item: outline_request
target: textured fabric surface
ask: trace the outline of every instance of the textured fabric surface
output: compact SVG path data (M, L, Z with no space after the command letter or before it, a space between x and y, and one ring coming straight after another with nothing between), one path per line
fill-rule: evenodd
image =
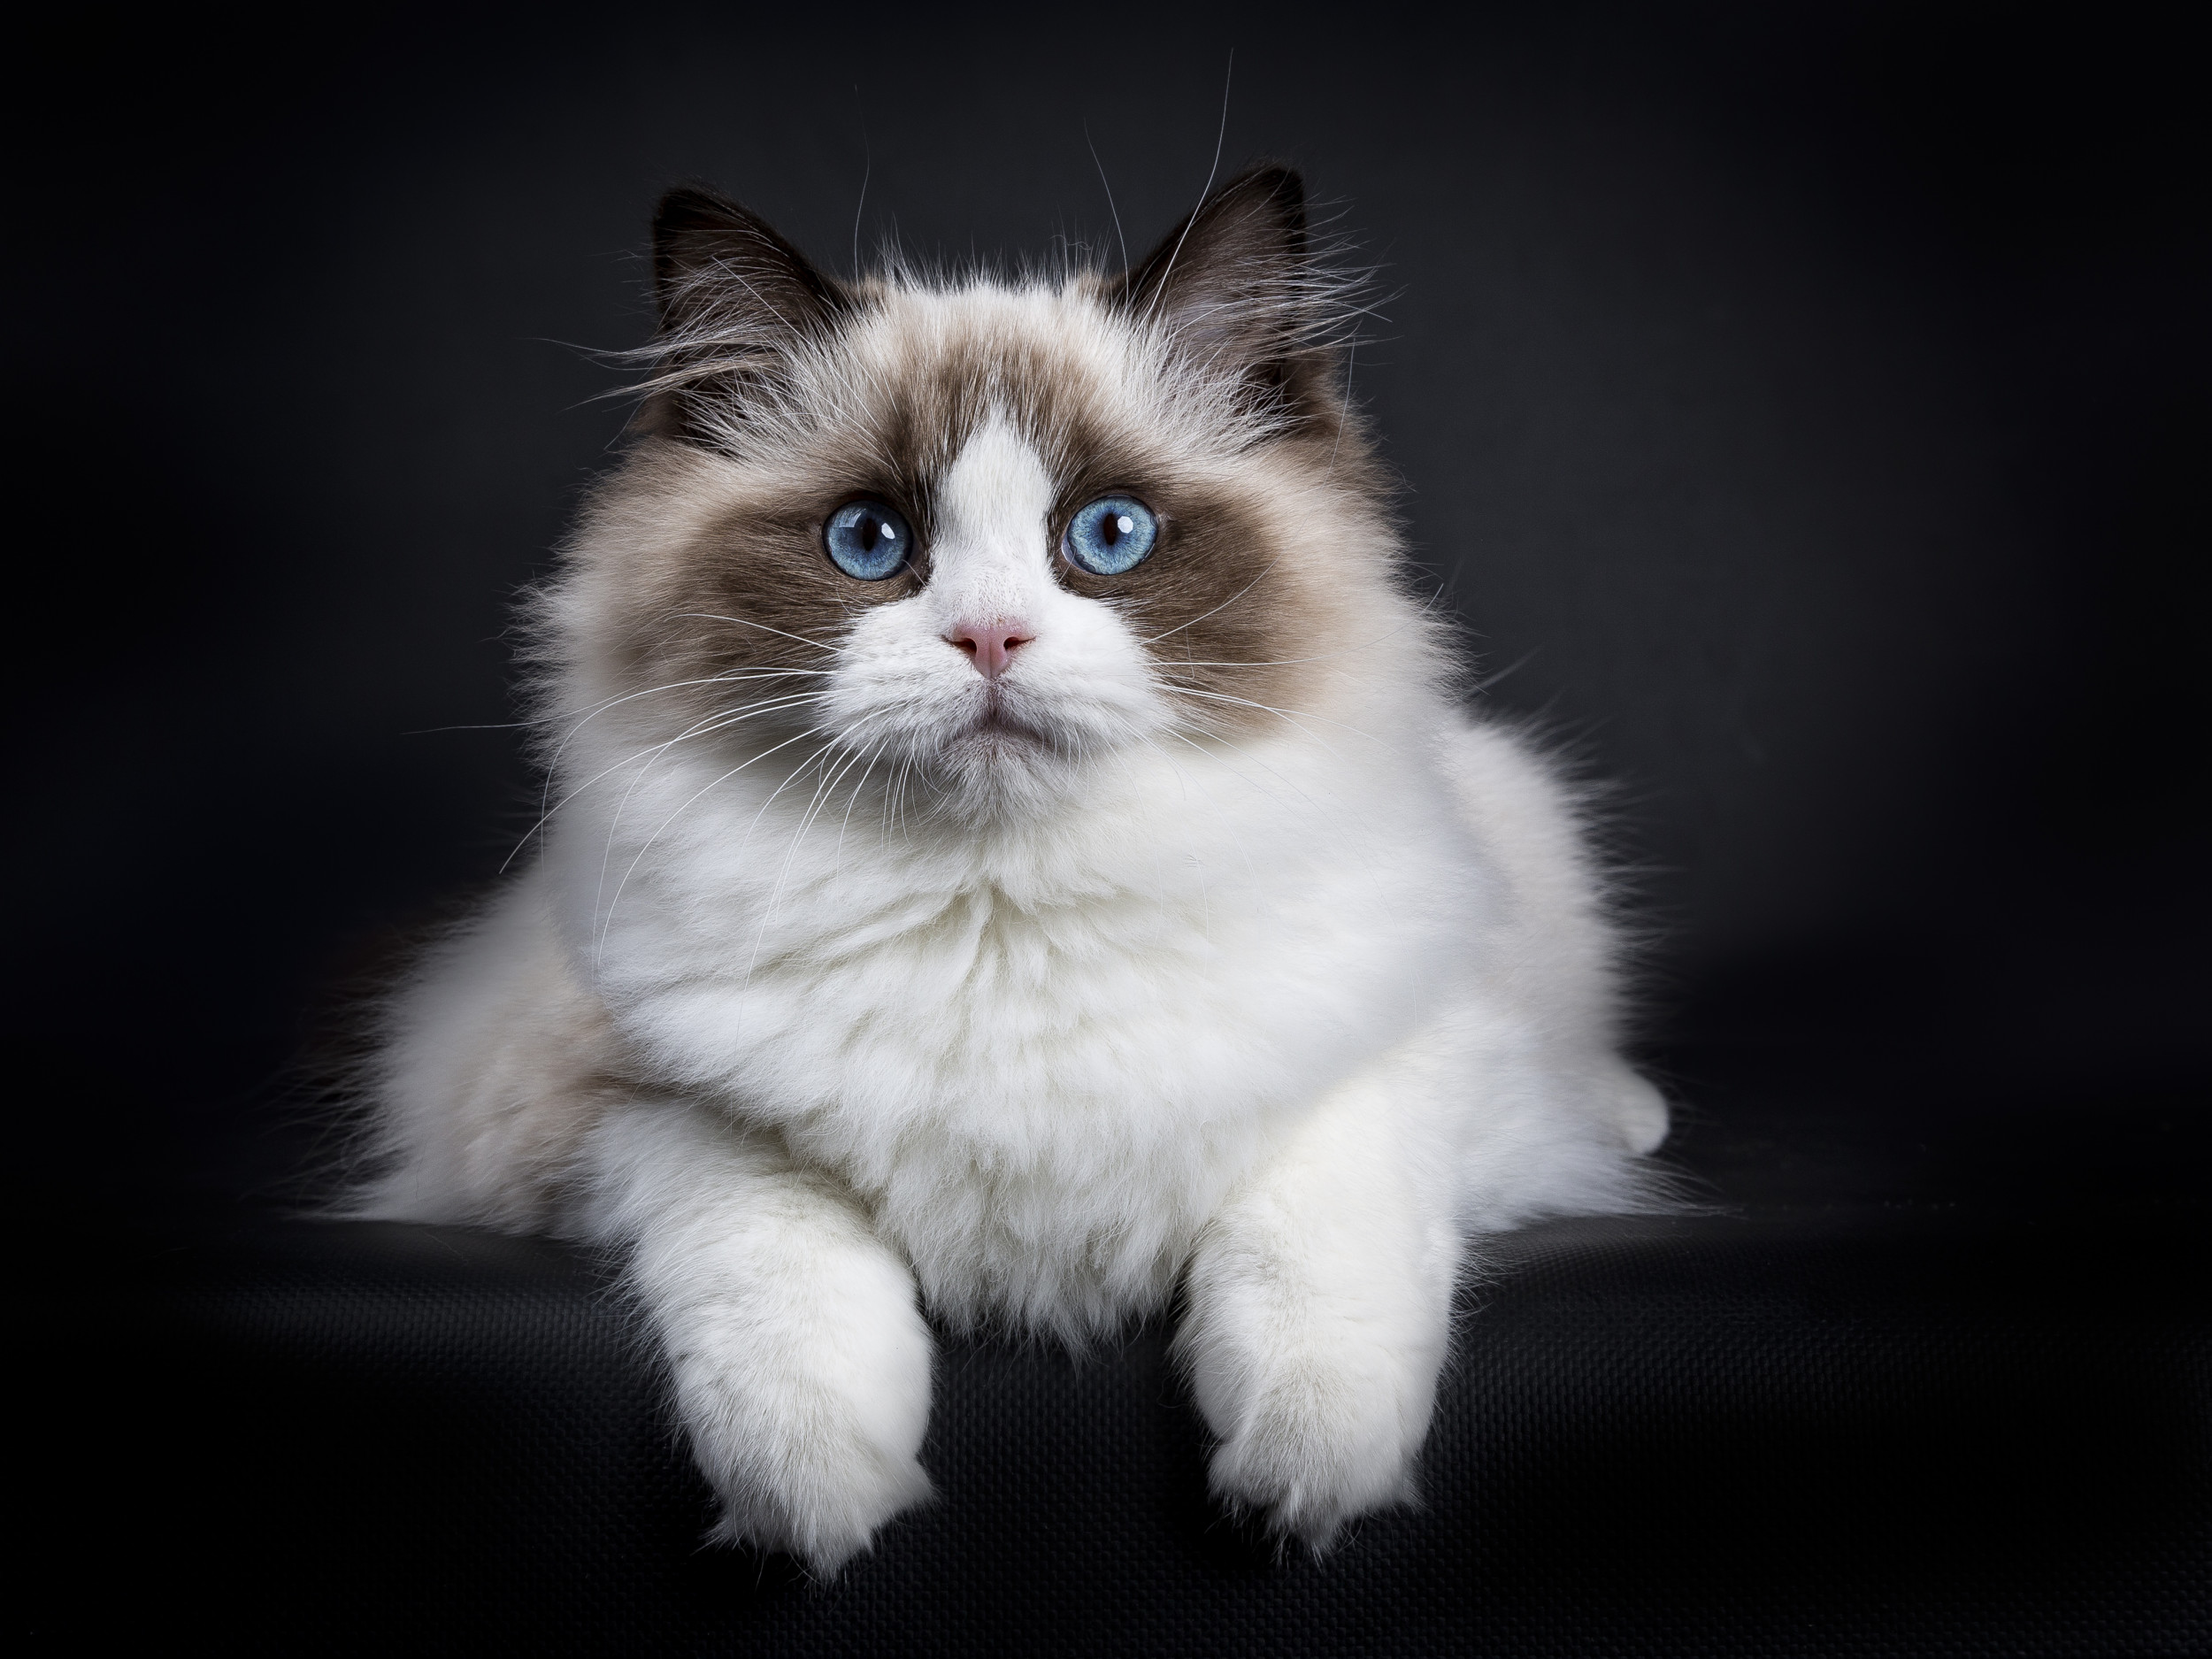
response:
M810 1583L786 1562L699 1547L708 1501L659 1411L654 1376L603 1268L557 1246L448 1230L244 1219L169 1230L124 1252L119 1283L155 1288L107 1368L142 1415L125 1479L102 1502L157 1521L150 1535L98 1520L58 1547L128 1561L108 1596L72 1598L51 1574L33 1596L35 1626L65 1645L97 1646L127 1631L188 1633L239 1651L721 1654L2164 1654L2212 1651L2212 1314L2185 1233L2168 1220L2094 1226L1922 1208L1549 1225L1502 1241L1469 1294L1423 1468L1424 1505L1373 1519L1326 1560L1278 1554L1207 1501L1202 1440L1156 1327L1092 1356L944 1337L926 1463L941 1494L827 1586Z

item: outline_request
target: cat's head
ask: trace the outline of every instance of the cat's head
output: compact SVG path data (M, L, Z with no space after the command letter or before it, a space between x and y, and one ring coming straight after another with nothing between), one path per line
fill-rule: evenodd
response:
M638 444L586 520L550 614L572 695L623 699L650 737L749 756L778 745L793 766L922 780L927 796L964 816L1013 813L1058 799L1086 768L1137 745L1225 745L1309 718L1386 655L1417 657L1377 466L1348 401L1348 292L1310 248L1302 188L1294 173L1263 165L1233 179L1126 273L933 281L899 272L849 284L823 273L751 213L697 188L670 192L654 227L658 329Z

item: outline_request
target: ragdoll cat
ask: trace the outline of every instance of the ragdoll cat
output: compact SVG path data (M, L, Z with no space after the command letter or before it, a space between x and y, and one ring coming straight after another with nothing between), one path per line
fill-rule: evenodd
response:
M382 1167L357 1213L553 1232L621 1247L726 1540L751 1540L830 1571L931 1489L922 1466L934 1317L1082 1341L1180 1300L1176 1351L1214 1437L1210 1480L1223 1501L1318 1548L1348 1518L1409 1495L1471 1233L1632 1202L1666 1110L1615 1052L1614 949L1571 801L1540 757L1463 708L1449 638L1410 590L1380 468L1346 391L1342 292L1309 247L1299 178L1261 166L1219 189L1152 255L1118 276L830 279L747 211L700 188L671 192L654 225L659 330L633 446L593 498L534 615L550 811L541 860L424 958L388 1005L375 1080Z

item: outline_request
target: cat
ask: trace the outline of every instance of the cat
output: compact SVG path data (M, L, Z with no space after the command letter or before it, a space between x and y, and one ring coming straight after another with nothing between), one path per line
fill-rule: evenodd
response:
M1171 1305L1219 1500L1319 1550L1354 1517L1409 1498L1471 1239L1541 1216L1634 1207L1667 1107L1617 1052L1617 949L1572 792L1535 748L1464 707L1465 667L1451 632L1415 593L1372 440L1347 389L1347 286L1312 242L1298 174L1263 164L1225 183L1140 262L1025 277L827 276L752 213L702 187L666 194L652 233L658 326L632 436L531 605L532 685L549 804L537 860L420 959L384 1005L373 1075L377 1159L355 1214L554 1233L618 1248L726 1540L787 1552L826 1576L932 1490L918 1457L931 1403L926 1318L1083 1342Z

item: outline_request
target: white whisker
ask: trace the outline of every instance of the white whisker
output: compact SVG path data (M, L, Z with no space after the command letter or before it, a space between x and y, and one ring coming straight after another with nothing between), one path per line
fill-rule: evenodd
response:
M725 729L775 709L820 702L820 694L804 694L795 696L770 700L767 705L757 704L726 715L707 717L650 752L625 791L608 825L599 879L592 914L597 915L598 901L604 892L604 879L611 862L615 840L631 797L650 771L654 762L681 740Z
M502 873L534 836L538 835L556 814L591 787L621 768L641 759L659 755L680 741L728 727L762 714L821 700L822 693L810 693L767 700L707 716L672 738L636 751L611 764L564 795L558 802L546 804L556 772L549 766L541 816L520 839L500 867ZM694 684L715 683L709 680Z
M1244 596L1272 571L1280 561L1279 554L1242 588L1220 603L1205 611L1159 634L1142 640L1141 643L1150 646L1217 613Z
M833 860L833 869L841 872L841 853L853 811L874 767L880 749L880 745L871 749L866 768L856 783L841 824L839 837Z
M1371 741L1379 741L1372 734L1338 720L1302 710L1283 710L1251 700L1179 685L1173 688L1180 694L1239 705L1274 714L1295 725L1302 719L1312 719L1336 726ZM1325 741L1316 736L1315 741L1327 747Z
M501 866L502 872L557 809L549 805L554 780L557 775L560 760L568 745L590 721L610 710L635 700L669 691L725 683L736 683L754 678L826 674L831 672L788 669L748 670L668 683L608 698L588 710L561 739L545 762L546 779L541 799L541 817ZM550 723L551 719L571 718L574 710L542 718L526 724Z
M818 734L819 728L810 728L726 771L693 794L658 826L634 858L611 902L600 929L595 960L603 956L604 946L617 907L628 881L645 856L678 817L706 793L763 759L808 737Z
M1220 733L1194 725L1190 728L1226 751L1257 765L1309 806L1317 805L1307 791L1263 758ZM1231 770L1243 781L1271 799L1277 798L1274 794L1232 766ZM1187 743L1191 741L1177 726L1165 727L1169 734L1177 736ZM1206 750L1210 757L1225 764L1230 764L1221 753L1215 750Z
M835 652L839 648L835 645L779 629L749 619L712 613L678 613L672 619L707 619L754 627L775 635L822 650Z
M1217 145L1205 185L1200 195L1200 210L1211 195L1214 181L1217 177L1225 140L1233 71L1233 47L1229 53ZM1196 223L1199 210L1194 210L1186 222L1170 257L1146 315L1148 323L1167 293L1168 281L1191 229Z
M749 984L757 962L760 949L788 878L801 843L833 782L833 775L825 775L793 833L791 842L775 883L765 903L740 986L741 994ZM762 813L802 772L837 747L860 723L856 721L826 742L763 803ZM738 1004L741 1019L743 1004L741 999Z

